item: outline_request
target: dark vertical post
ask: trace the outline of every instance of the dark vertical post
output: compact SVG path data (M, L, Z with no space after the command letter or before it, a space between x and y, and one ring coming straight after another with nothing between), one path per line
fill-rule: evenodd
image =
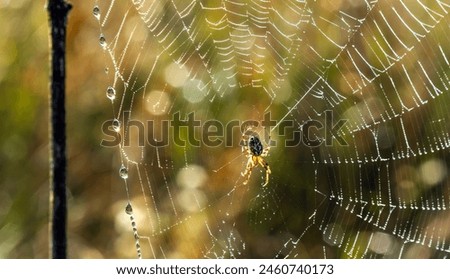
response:
M66 233L67 215L66 192L66 134L65 111L65 52L67 16L71 6L63 0L49 0L47 8L49 14L49 18L51 47L51 82L50 86L51 90L50 103L51 115L50 140L51 142L50 153L50 224L51 250L52 258L67 258L67 242Z

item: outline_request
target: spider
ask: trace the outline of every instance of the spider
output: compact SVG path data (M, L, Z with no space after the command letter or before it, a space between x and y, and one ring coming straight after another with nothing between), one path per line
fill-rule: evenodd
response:
M247 135L244 133L242 137L243 144L242 151L246 153L246 157L248 158L245 171L240 173L245 179L243 183L245 185L247 184L250 178L253 168L259 165L263 167L266 172L265 181L263 185L264 187L268 184L271 171L269 164L262 158L267 156L270 149L270 144L265 149L262 143L258 136L254 135Z

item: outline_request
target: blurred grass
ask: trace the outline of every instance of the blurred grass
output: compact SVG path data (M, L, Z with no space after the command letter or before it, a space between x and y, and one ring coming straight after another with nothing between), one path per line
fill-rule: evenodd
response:
M0 89L2 100L0 104L0 130L3 134L0 138L0 240L0 257L22 258L47 257L47 220L48 202L46 198L48 174L47 122L48 61L47 22L42 3L35 1L1 1L0 6L0 25L2 29L0 40Z
M49 48L47 12L44 1L33 1L29 0L11 1L0 1L0 25L2 29L0 40L0 89L2 100L0 104L0 130L2 134L0 143L0 258L48 258L48 189L49 185L48 148L48 94L49 90L48 57ZM85 17L91 14L92 2L81 5L75 5L69 16L67 48L68 71L67 80L68 167L69 203L69 257L80 258L103 257L93 243L97 242L106 246L109 245L108 236L99 228L112 226L104 216L92 212L98 212L111 205L109 182L111 166L113 163L111 150L99 149L100 136L98 132L102 122L108 117L103 114L109 114L108 103L103 100L104 94L99 94L105 83L101 79L88 73L101 72L103 63L96 54L98 50L95 43L98 30L94 20Z

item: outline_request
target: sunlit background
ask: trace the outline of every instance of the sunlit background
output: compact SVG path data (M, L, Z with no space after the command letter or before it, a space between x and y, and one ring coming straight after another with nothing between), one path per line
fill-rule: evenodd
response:
M275 257L286 238L297 237L306 231L304 239L292 253L301 257L351 257L346 247L337 248L336 240L347 232L356 232L345 240L363 241L362 247L381 257L398 257L399 250L405 258L443 257L448 251L437 252L420 243L403 246L401 237L393 236L391 226L386 231L375 229L356 218L356 213L333 211L333 204L320 210L329 215L331 232L326 228L317 229L319 222L307 230L311 209L319 206L315 199L320 189L328 197L332 195L334 179L349 187L351 193L362 180L370 188L377 189L377 183L388 183L385 177L376 182L378 175L384 171L383 166L374 165L375 172L367 171L343 164L314 176L314 168L303 152L310 149L302 147L295 153L274 148L267 160L272 163L271 190L267 190L269 201L254 199L264 173L256 168L248 187L235 187L242 184L240 174L244 169L247 158L241 157L235 162L242 150L202 150L201 156L184 159L197 151L170 150L165 159L170 163L166 185L173 187L174 201L182 212L180 218L190 218L187 222L173 222L164 207L158 212L162 215L161 230L170 228L170 232L156 233L144 228L142 235L154 233L157 244L164 247L157 257L205 257L202 244L210 241L211 236L205 229L204 219L220 216L206 211L198 213L198 207L214 210L229 210L236 221L233 226L239 240L247 244L242 255L232 255L225 253L223 257ZM49 258L48 204L49 190L49 135L48 20L44 1L18 0L0 0L0 112L0 258ZM119 175L121 161L119 149L100 147L102 123L113 118L111 99L120 99L121 94L105 96L112 77L104 72L111 62L99 43L99 24L93 15L94 1L73 1L73 8L69 14L67 49L67 125L69 209L68 232L69 258L136 258L132 228L125 207L128 201L123 181ZM442 148L435 153L402 163L399 157L393 164L389 177L395 202L408 201L405 207L424 197L438 202L428 206L442 209L395 215L404 222L410 214L415 216L426 232L440 228L435 237L443 245L450 237L448 144L432 139L427 140L431 146ZM305 118L313 111L286 113L287 104L293 104L301 94L294 91L305 86L301 77L312 73L309 67L301 67L290 79L280 83L276 96L271 100L266 94L252 95L261 89L243 88L217 95L223 102L215 100L210 107L203 107L197 111L203 120L212 115L221 120L260 118L269 104L275 117L280 118L285 114L295 119ZM135 102L143 118L160 119L179 109L185 113L193 109L206 98L196 87L203 81L188 79L189 70L170 62L170 58L161 58L162 63L144 100ZM408 131L408 136L422 138L443 127L448 139L448 115L442 111L448 110L449 93L447 88L439 105L423 105L405 125L417 125ZM362 111L366 105L380 111L388 107L377 97L384 93L379 91L368 97L352 96L350 91L346 97L355 99L335 110L357 126L361 119L372 121L374 116ZM394 157L395 143L402 140L401 127L390 121L378 131L377 145L363 137L354 140L362 150L383 150L383 155ZM145 224L145 213L150 207L138 192L140 186L136 171L130 167L130 181L136 182L131 197L138 224ZM339 8L351 9L353 1L323 1L321 8L330 13ZM327 77L343 90L349 85L336 79L352 80L353 72L331 72ZM218 71L218 79L230 83L247 82L241 75L230 81L225 71ZM123 150L130 160L140 158L142 149L130 147ZM432 119L434 113L443 115L441 122L421 122L421 118ZM283 220L264 218L273 212L283 212ZM354 156L338 148L329 152L333 155ZM233 195L239 196L232 203L225 197L234 186ZM445 80L449 75L448 63L436 63L447 67L440 79ZM400 77L402 68L396 63L393 77ZM302 57L306 65L316 63L311 57ZM110 21L120 23L122 18L113 13ZM449 57L448 39L441 50ZM448 31L443 28L433 36L446 36ZM405 64L410 68L416 57L410 56ZM405 98L412 107L418 96ZM230 238L216 239L218 248ZM352 257L363 256L364 251L351 252ZM221 92L223 88L212 85L212 91ZM141 50L132 48L131 55L136 56ZM307 38L312 44L322 37ZM421 90L424 82L414 81ZM336 33L336 41L345 40ZM162 181L162 177L155 175L154 180ZM354 179L360 170L360 181ZM415 54L426 56L425 50ZM141 239L141 246L145 247L145 240Z

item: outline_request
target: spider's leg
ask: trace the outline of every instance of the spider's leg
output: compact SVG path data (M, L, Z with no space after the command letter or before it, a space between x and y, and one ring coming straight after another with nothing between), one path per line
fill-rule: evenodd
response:
M266 172L265 181L263 185L261 186L266 186L269 182L269 177L271 173L271 170L269 165L265 160L260 157L258 159L258 163L264 168Z
M268 154L270 150L270 146L267 146L263 151L260 156L262 157L266 157Z
M244 131L244 133L242 135L240 145L241 143L242 149L242 151L248 152L249 151L248 144L248 140L247 136Z
M249 149L247 145L248 144L246 144L242 146L242 152L249 153L250 153Z
M243 183L243 185L246 185L248 182L250 178L252 171L255 166L255 162L254 161L253 156L250 156L247 162L245 171L242 173L241 171L241 174L245 179Z

